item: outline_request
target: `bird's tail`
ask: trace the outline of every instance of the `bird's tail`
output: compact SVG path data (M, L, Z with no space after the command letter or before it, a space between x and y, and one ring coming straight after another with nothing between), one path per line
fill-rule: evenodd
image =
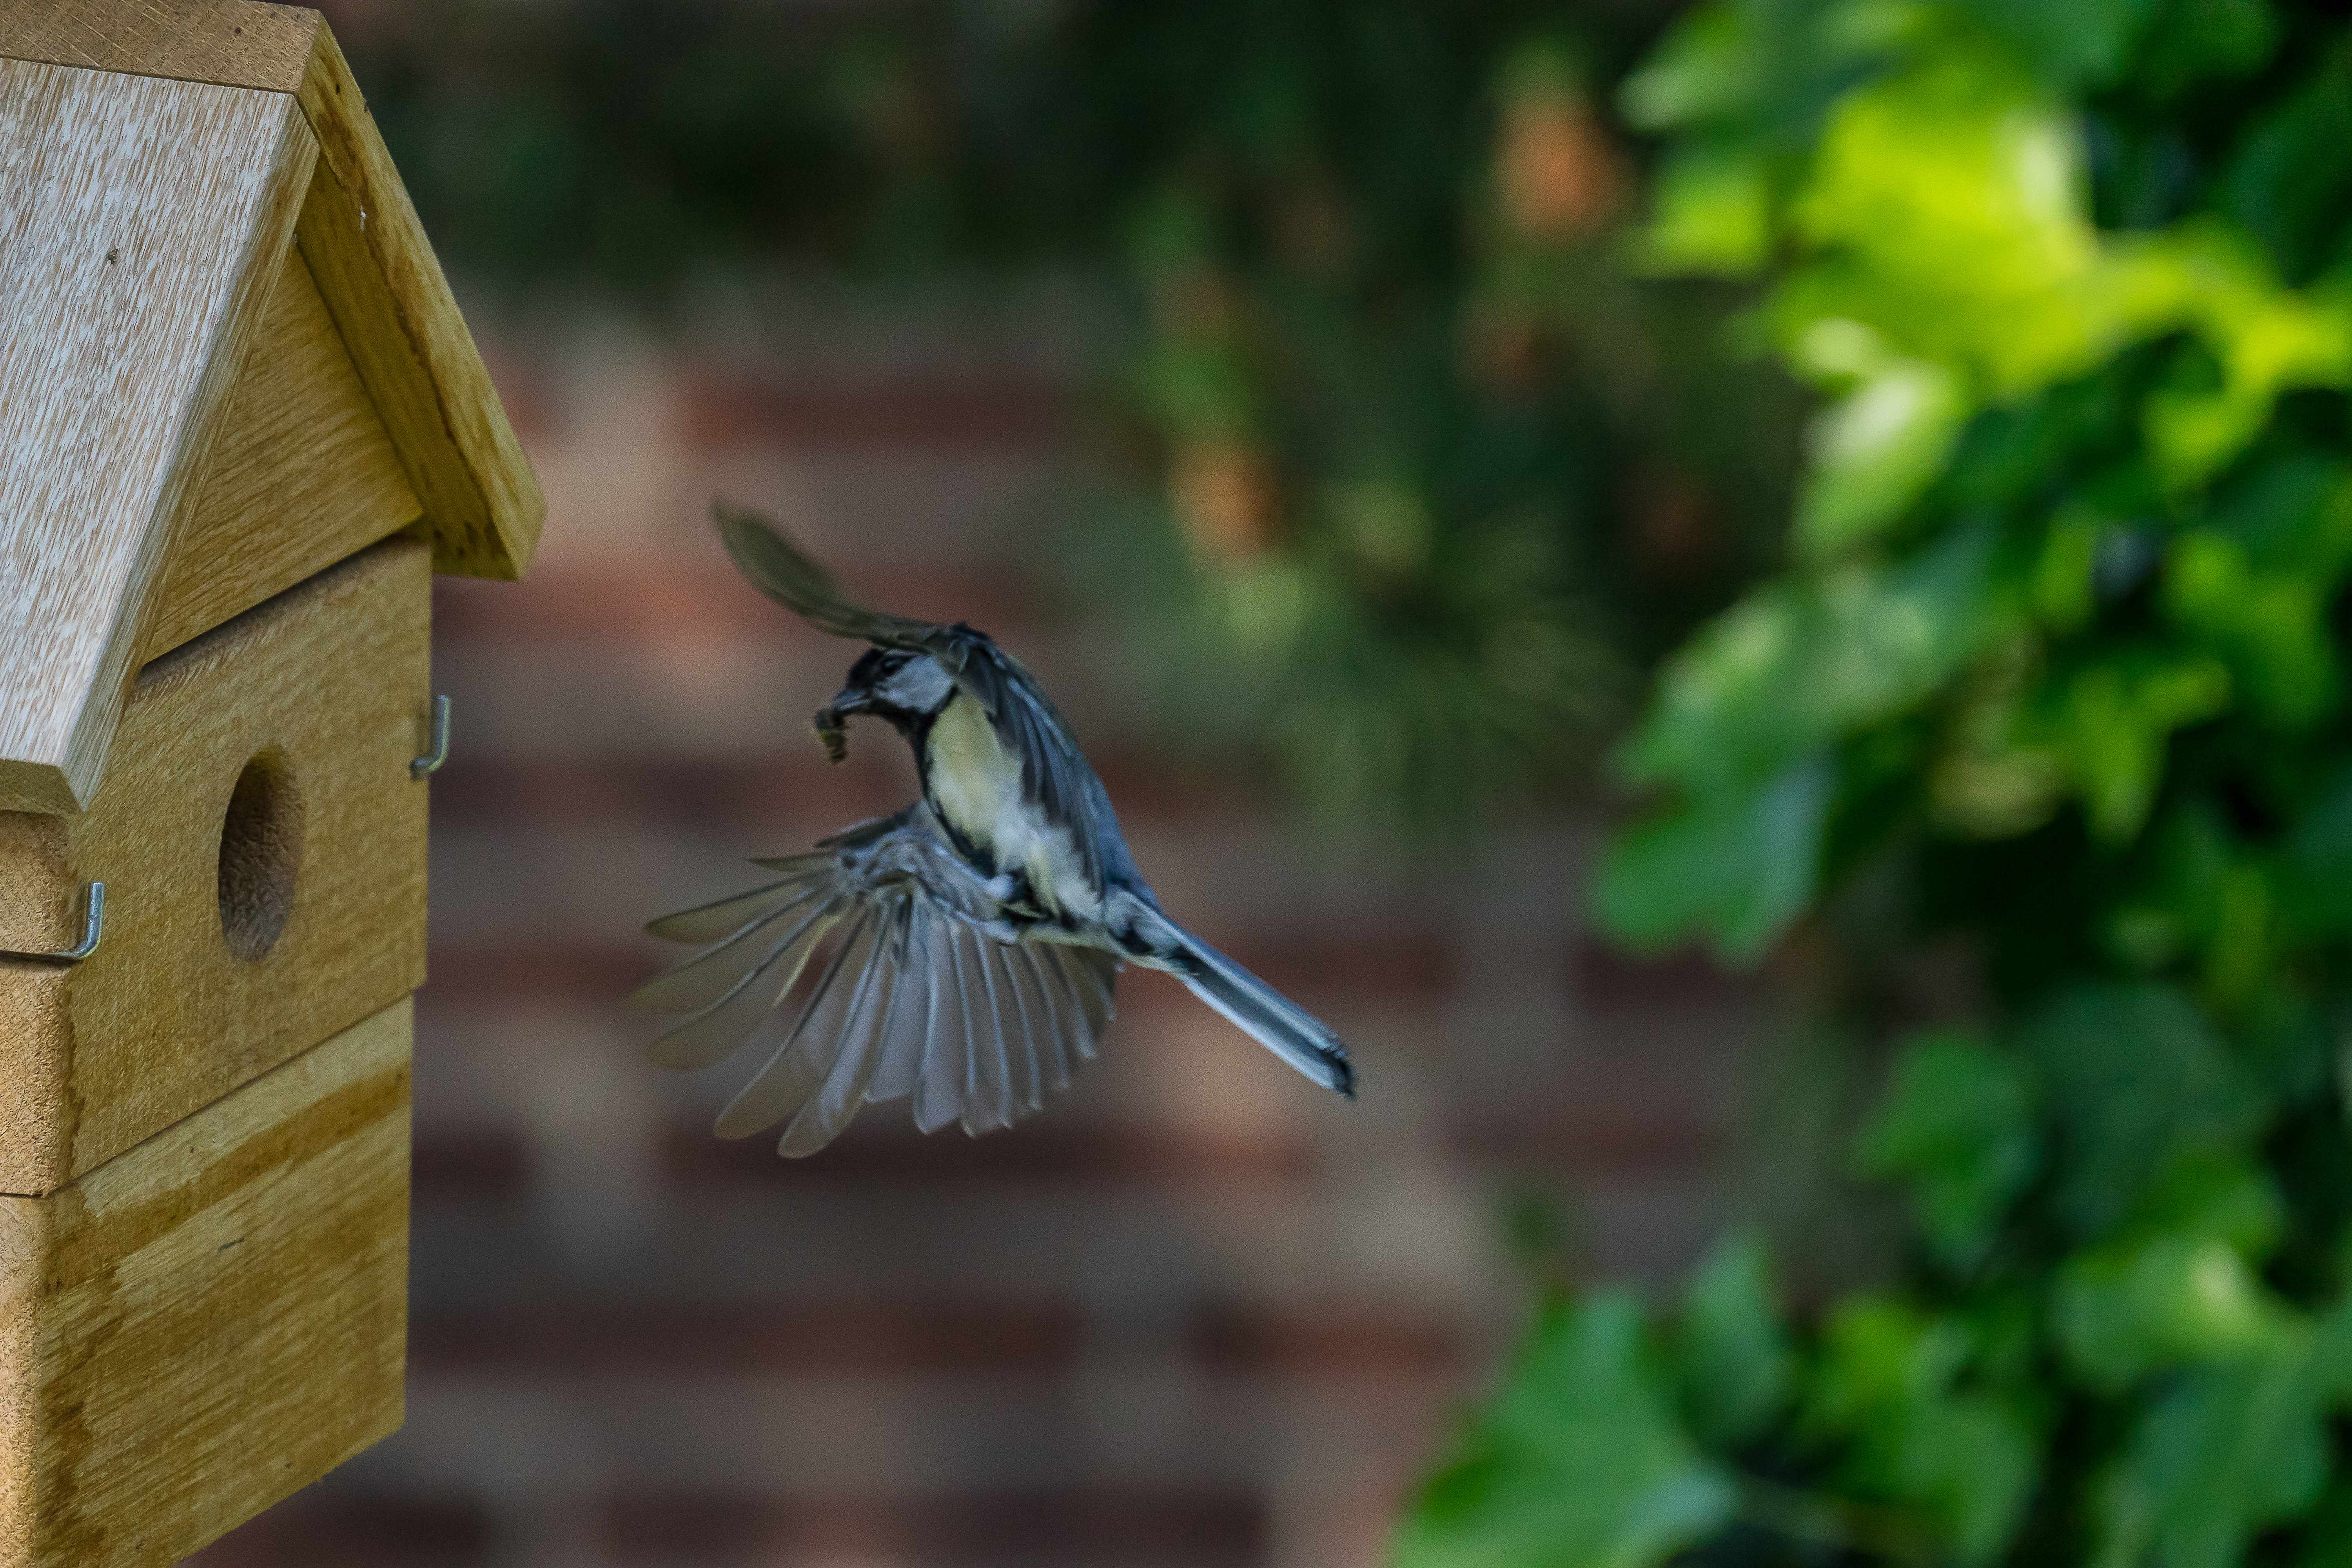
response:
M1154 956L1187 985L1195 995L1304 1075L1352 1100L1356 1093L1355 1072L1348 1047L1328 1026L1239 964L1154 910L1154 923L1161 927L1168 951Z

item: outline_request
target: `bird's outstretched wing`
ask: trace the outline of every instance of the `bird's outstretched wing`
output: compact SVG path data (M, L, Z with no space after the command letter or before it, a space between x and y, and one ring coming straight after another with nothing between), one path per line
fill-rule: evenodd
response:
M820 629L843 637L860 638L880 645L933 651L949 637L950 627L865 608L847 600L829 574L770 521L722 500L714 501L712 511L725 547L742 575L755 587Z
M981 928L998 912L982 882L945 842L925 807L917 805L825 840L814 854L754 863L782 874L763 888L651 922L650 932L673 941L712 943L707 952L649 982L630 1001L644 1011L688 1015L649 1047L657 1064L684 1070L711 1065L755 1037L774 1041L772 1055L718 1119L719 1136L745 1137L785 1122L779 1152L792 1157L814 1152L839 1133L863 1104L911 1096L915 1123L926 1133L958 1121L971 1134L1010 1125L1041 1108L1088 1058L1112 1015L1117 959L1097 950L1040 942L1002 942ZM796 1008L786 1006L798 981L814 975Z

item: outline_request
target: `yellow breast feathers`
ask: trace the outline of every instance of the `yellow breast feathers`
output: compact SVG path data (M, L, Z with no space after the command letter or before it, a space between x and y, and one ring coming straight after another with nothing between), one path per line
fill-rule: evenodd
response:
M953 828L993 857L1000 869L1025 872L1034 892L1050 905L1072 913L1084 912L1098 900L1085 878L1066 832L1047 823L1028 803L1023 792L1020 761L1003 742L978 700L959 691L938 715L929 735L929 782L935 807Z

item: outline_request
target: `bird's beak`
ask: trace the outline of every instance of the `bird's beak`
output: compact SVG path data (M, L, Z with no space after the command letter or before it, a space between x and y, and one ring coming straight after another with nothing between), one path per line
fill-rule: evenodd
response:
M813 725L830 762L835 763L843 762L846 755L845 719L850 715L870 710L870 695L859 688L845 688L814 715Z

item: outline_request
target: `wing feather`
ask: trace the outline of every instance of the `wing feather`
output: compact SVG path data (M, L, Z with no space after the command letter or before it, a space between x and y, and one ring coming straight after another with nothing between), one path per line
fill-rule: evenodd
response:
M890 1026L881 1043L881 1054L873 1080L866 1092L866 1103L880 1103L914 1094L933 1041L931 995L934 981L929 939L938 921L927 916L918 920L912 899L902 900L900 952L898 959L901 996L891 1016Z
M1039 1046L1045 1021L1039 1016L1024 982L1024 966L1017 962L1021 951L1016 945L992 942L990 955L1001 992L1009 999L1008 1014L1013 1026L1006 1042L1017 1084L1015 1119L1041 1110L1047 1094Z
M747 1137L771 1128L802 1105L822 1081L857 989L870 965L875 921L870 910L860 910L849 916L840 940L790 1031L765 1064L722 1110L713 1128L719 1137L730 1139Z
M881 932L874 958L860 974L854 1003L840 1032L838 1047L822 1082L789 1121L778 1146L780 1154L794 1157L814 1153L831 1142L861 1107L877 1073L904 992L908 909L902 901L895 910L874 921Z
M1108 1024L1115 959L1104 952L1041 942L1000 941L979 926L1000 913L979 876L956 855L923 805L829 839L826 852L772 862L784 879L657 924L708 933L711 946L649 983L632 1000L651 1010L687 1015L653 1042L653 1058L676 1068L709 1066L760 1036L781 1009L790 1020L780 1041L717 1119L720 1136L743 1137L784 1124L779 1152L798 1156L824 1146L866 1104L909 1097L917 1127L928 1132L959 1121L971 1133L1012 1125L1066 1087Z
M988 966L984 937L959 922L952 933L960 998L965 1010L969 1037L965 1105L961 1121L969 1135L1012 1125L1009 1099L1010 1072L997 1004Z
M1044 958L1052 965L1055 977L1074 1001L1083 1026L1075 1032L1080 1060L1093 1059L1095 1044L1113 1016L1113 984L1118 961L1101 951L1055 944L1041 949Z
M665 972L633 993L625 1004L634 1010L671 1015L698 1011L720 1002L751 973L773 961L782 946L793 941L820 917L830 890L821 887L803 887L791 899L783 900L697 956Z
M998 944L976 932L971 934L972 963L990 1013L986 1023L990 1050L984 1079L993 1126L1011 1127L1025 1114L1026 1059L1022 1039L1025 1030L1009 974L1003 971L996 954Z
M969 1025L956 984L957 973L950 943L957 922L951 921L933 932L925 965L929 979L925 1031L928 1043L914 1091L913 1117L918 1130L927 1135L955 1122L962 1107L971 1047Z
M1071 963L1079 979L1082 994L1089 997L1088 1015L1093 1032L1088 1049L1089 1058L1094 1053L1095 1044L1116 1016L1116 985L1121 961L1108 952L1090 950L1072 952Z
M729 555L748 583L815 626L833 635L898 647L925 647L946 630L937 625L860 607L844 595L831 575L767 518L721 500L713 502L713 516Z
M835 898L812 914L716 1003L660 1036L652 1043L648 1052L658 1065L684 1069L710 1065L730 1053L752 1034L792 988L831 926L845 913L845 901Z
M715 942L743 930L792 899L805 886L801 879L789 878L714 902L650 921L646 929L653 936L672 942L697 943Z
M1030 1004L1030 1044L1039 1069L1040 1109L1044 1099L1066 1088L1070 1078L1063 1043L1069 1028L1059 988L1050 984L1044 971L1039 948L1026 944L1013 944L1008 951L1007 962L1017 973Z

